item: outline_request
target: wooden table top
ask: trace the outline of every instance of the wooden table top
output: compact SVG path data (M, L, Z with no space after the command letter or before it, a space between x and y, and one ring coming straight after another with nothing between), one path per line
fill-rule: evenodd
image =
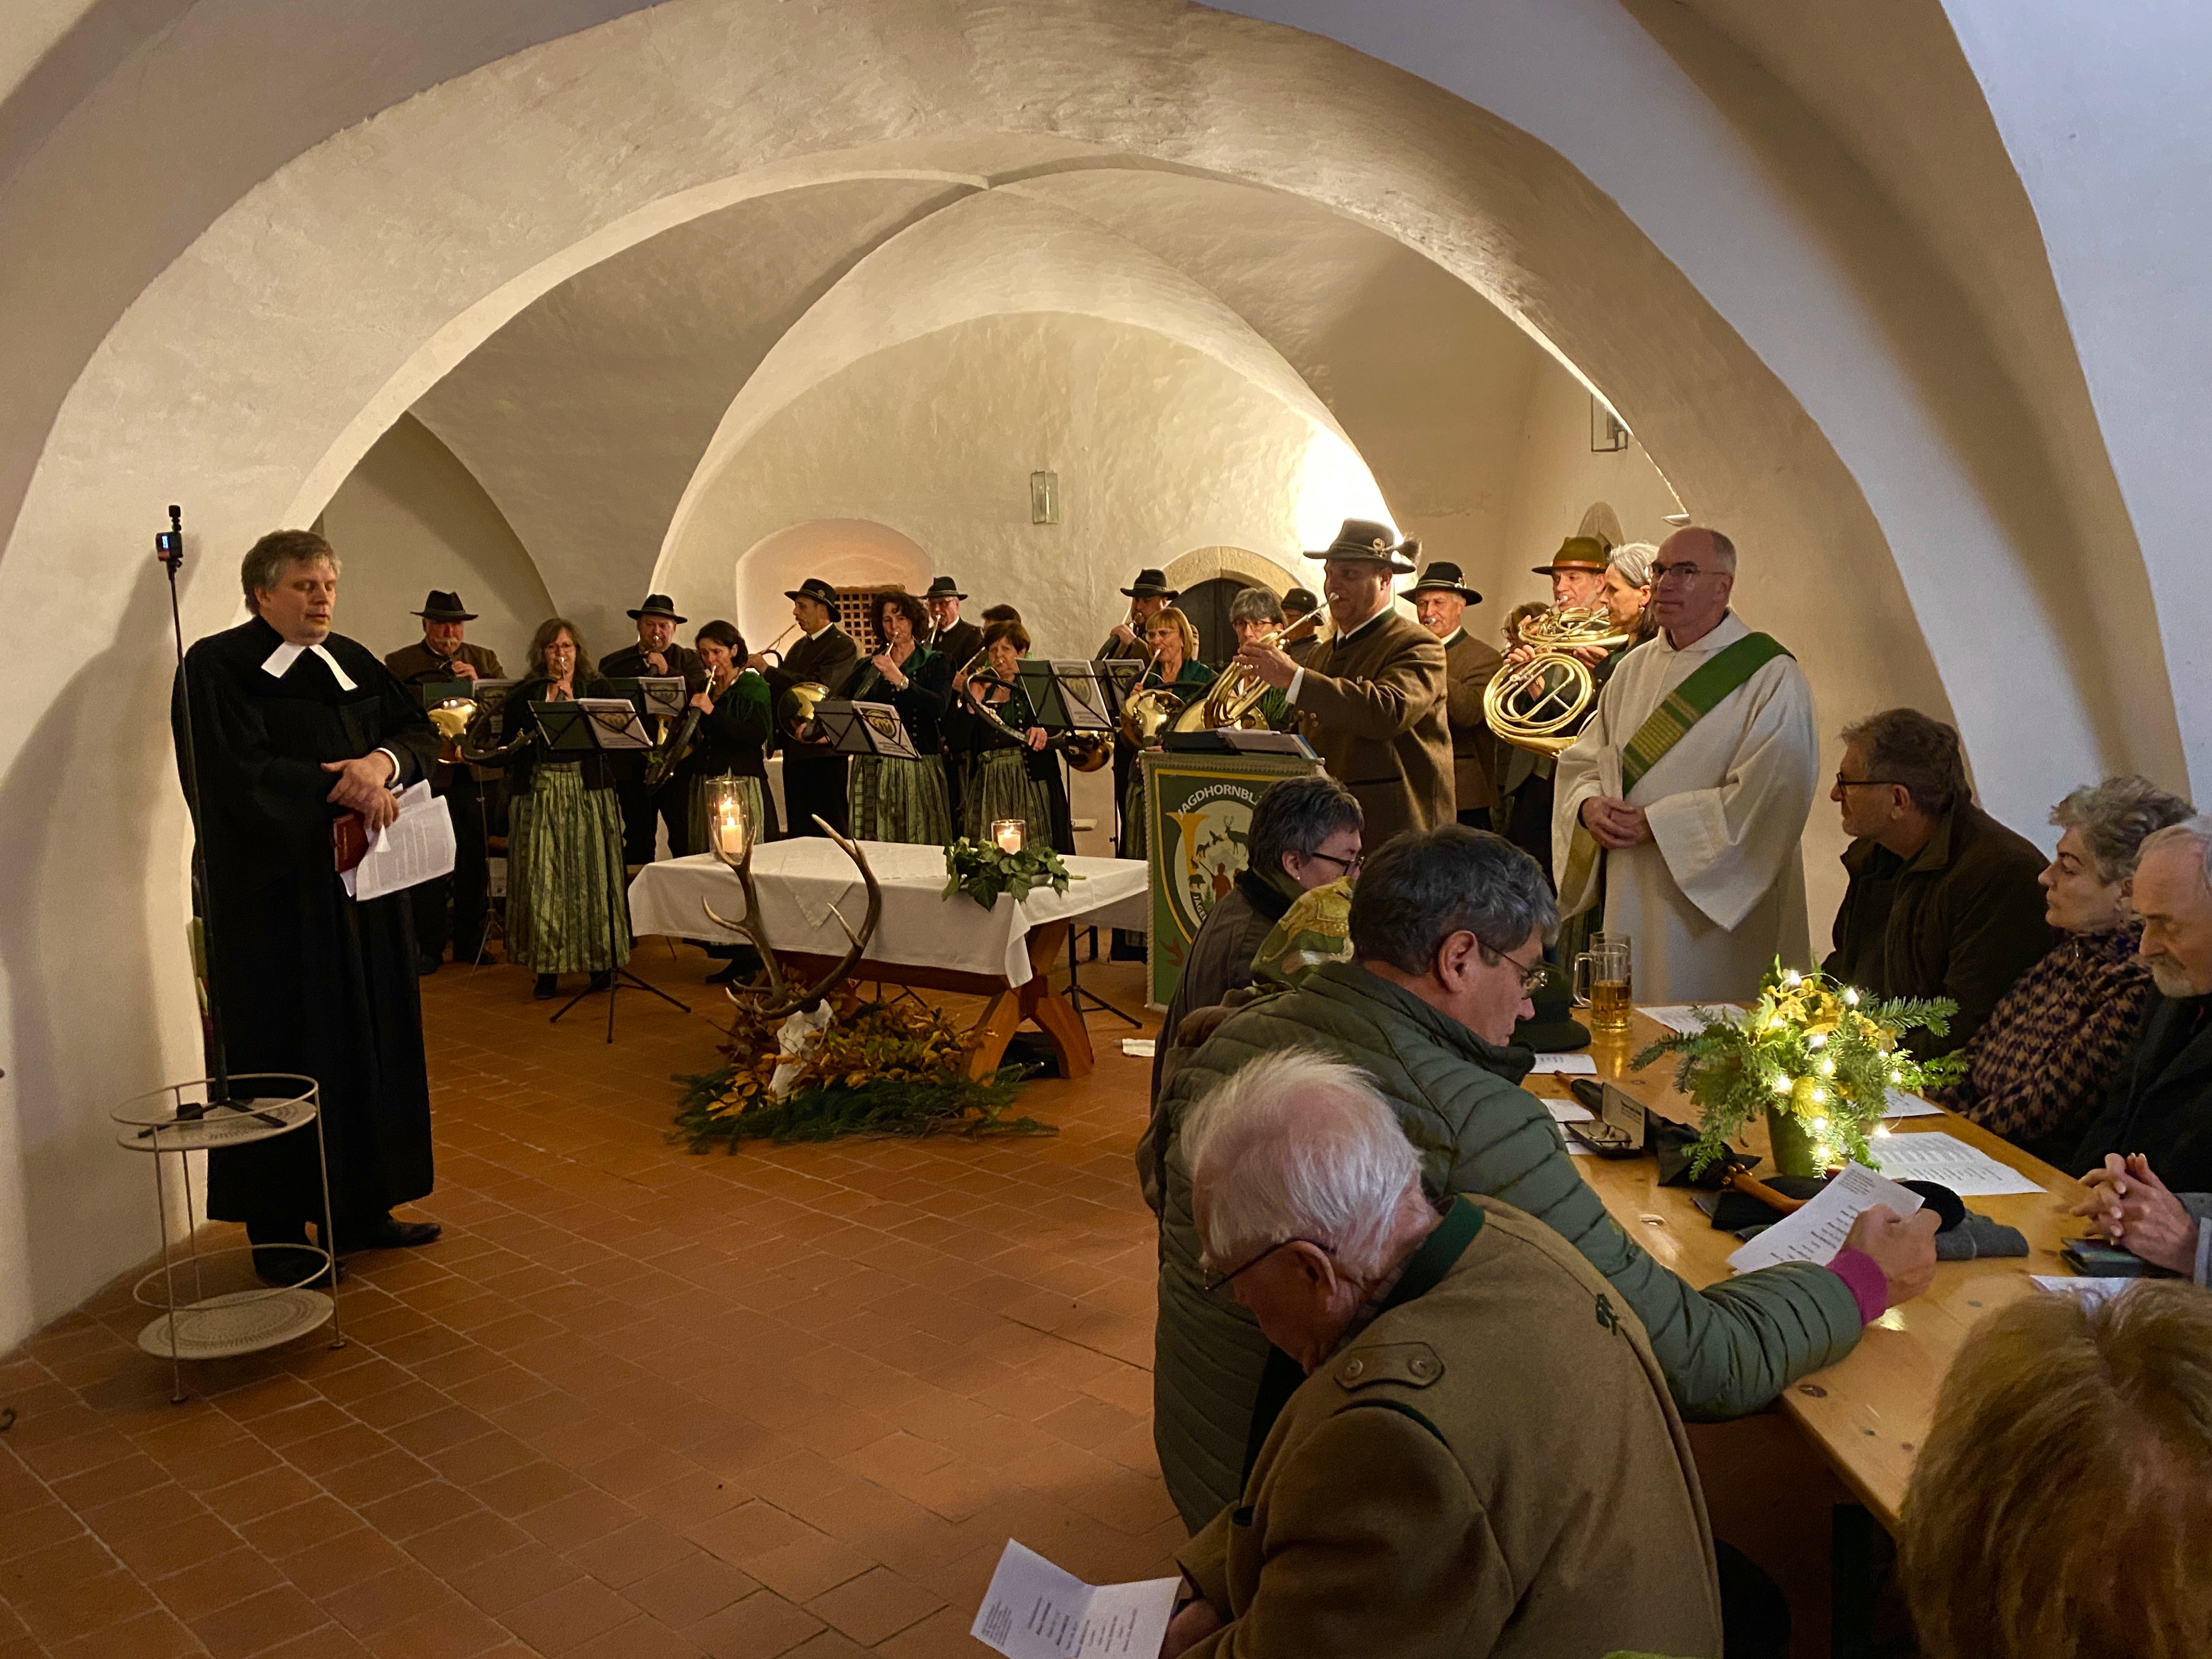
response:
M1954 1114L1894 1121L1893 1133L1941 1129L2039 1182L2045 1194L1970 1198L1967 1207L2022 1231L2030 1244L2027 1256L1938 1264L1930 1291L1883 1315L1844 1362L1802 1379L1784 1391L1781 1404L1826 1455L1853 1492L1893 1532L1917 1447L1930 1425L1937 1389L1967 1331L1983 1315L2034 1290L2028 1276L2066 1273L2057 1253L2061 1237L2080 1234L2084 1225L2063 1213L2077 1188L2072 1178ZM1730 1277L1727 1259L1741 1241L1716 1229L1693 1203L1692 1188L1660 1188L1654 1158L1577 1158L1576 1163L1618 1221L1653 1256L1700 1288ZM1627 1062L1645 1046L1670 1034L1639 1010L1627 1037L1595 1036L1589 1050L1601 1078L1615 1082L1668 1118L1694 1124L1698 1109L1671 1086L1675 1060L1666 1056L1639 1074ZM1571 1099L1564 1075L1531 1075L1526 1086L1539 1096ZM1764 1158L1771 1156L1763 1121L1736 1143Z

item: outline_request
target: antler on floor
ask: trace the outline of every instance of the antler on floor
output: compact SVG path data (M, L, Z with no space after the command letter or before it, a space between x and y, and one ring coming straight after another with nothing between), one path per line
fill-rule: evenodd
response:
M814 823L857 865L867 895L866 915L856 933L833 904L830 909L850 943L846 954L818 982L793 994L761 923L757 892L750 870L750 848L741 863L732 867L740 882L745 902L744 916L735 921L722 917L704 900L702 906L709 921L726 930L744 934L761 956L768 978L767 999L757 1012L763 1018L779 1019L794 1012L811 1010L854 972L880 921L882 901L881 888L860 848L815 814ZM727 988L733 1001L739 998L736 988Z

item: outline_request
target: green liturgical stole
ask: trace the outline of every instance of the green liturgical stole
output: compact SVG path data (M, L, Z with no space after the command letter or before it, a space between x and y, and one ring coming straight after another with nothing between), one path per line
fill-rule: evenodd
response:
M1763 633L1753 632L1729 645L1697 668L1653 711L1626 744L1622 756L1622 792L1625 796L1634 790L1640 780L1707 714L1774 658L1790 654L1778 641Z

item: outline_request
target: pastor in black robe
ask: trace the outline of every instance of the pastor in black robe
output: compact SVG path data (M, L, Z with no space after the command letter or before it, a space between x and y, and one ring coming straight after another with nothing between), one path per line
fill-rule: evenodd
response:
M193 645L173 709L180 757L187 687L200 790L199 825L206 860L208 988L221 1014L230 1073L301 1073L318 1082L339 1249L399 1204L424 1197L434 1187L430 1119L410 902L404 892L361 903L347 896L336 869L330 828L341 810L326 799L337 778L321 766L385 749L398 760L397 787L426 776L440 740L420 703L365 647L333 633L322 644L354 687L348 690L313 647L298 651L279 677L264 667L286 641L259 617ZM323 1218L313 1134L304 1130L210 1155L208 1214L246 1224L257 1240L300 1237L301 1224Z

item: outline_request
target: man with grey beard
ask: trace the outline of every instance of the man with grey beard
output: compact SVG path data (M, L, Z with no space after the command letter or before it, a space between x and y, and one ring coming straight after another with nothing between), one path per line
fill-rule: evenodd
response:
M2201 816L2155 832L2143 841L2131 902L2143 927L2139 952L2162 998L2151 1010L2133 1051L2115 1078L2106 1109L2090 1127L2070 1164L2075 1174L2109 1167L2106 1158L2140 1156L2171 1191L2212 1192L2212 817Z

